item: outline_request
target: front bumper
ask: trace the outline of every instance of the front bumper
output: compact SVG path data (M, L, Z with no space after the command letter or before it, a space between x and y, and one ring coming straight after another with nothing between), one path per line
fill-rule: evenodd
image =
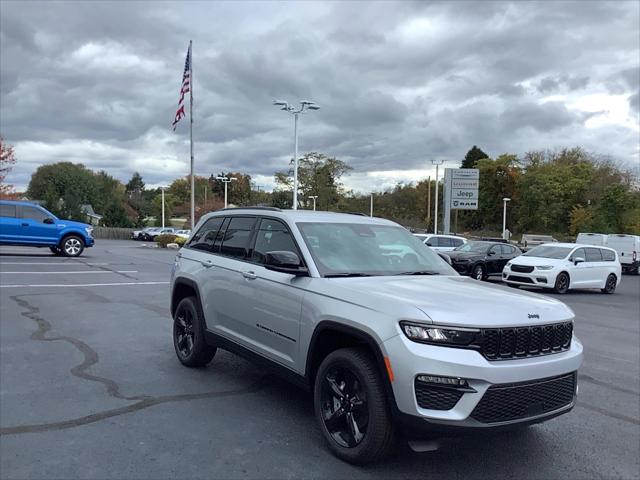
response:
M93 247L95 243L95 239L91 236L87 236L85 239L85 247Z
M459 274L464 275L470 275L471 273L473 262L465 263L452 261L452 265L453 267Z
M442 427L471 428L483 428L502 427L515 424L539 422L568 411L574 406L576 389L571 393L568 401L558 408L537 412L533 410L525 416L507 421L493 421L486 423L476 419L480 417L476 408L492 386L504 386L510 384L536 383L542 380L560 378L577 371L583 360L583 347L574 335L570 349L563 352L543 356L509 360L491 361L486 359L477 351L455 348L427 345L414 342L400 334L388 340L382 344L391 364L394 375L392 386L396 405L401 416L411 418L412 427L418 430L429 429L434 425ZM469 387L449 409L430 409L420 407L417 396L416 377L426 375L461 378L466 380ZM577 373L575 383L577 386Z
M547 288L552 288L554 287L557 271L553 270L542 270L534 269L531 273L515 272L508 267L504 267L502 274L502 280L507 283L528 286L533 286Z

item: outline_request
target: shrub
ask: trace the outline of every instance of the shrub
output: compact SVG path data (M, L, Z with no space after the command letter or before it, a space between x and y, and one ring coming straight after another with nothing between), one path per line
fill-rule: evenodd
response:
M177 244L181 247L186 243L188 239L183 237L176 237L175 242Z
M168 243L174 243L178 237L176 235L170 234L164 234L156 237L156 242L160 248L166 248Z

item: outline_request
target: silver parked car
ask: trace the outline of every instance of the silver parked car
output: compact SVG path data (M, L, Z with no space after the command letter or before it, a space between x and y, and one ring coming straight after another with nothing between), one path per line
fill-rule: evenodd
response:
M200 220L190 240L178 253L172 272L171 312L174 320L173 340L178 360L188 367L202 367L211 361L219 347L265 363L313 393L315 414L327 446L339 457L356 464L378 460L391 451L400 430L413 440L440 428L475 428L479 430L540 422L572 410L577 394L577 371L583 360L582 345L573 334L573 312L559 301L461 277L433 251L399 225L389 221L355 215L269 208L242 208L209 213Z

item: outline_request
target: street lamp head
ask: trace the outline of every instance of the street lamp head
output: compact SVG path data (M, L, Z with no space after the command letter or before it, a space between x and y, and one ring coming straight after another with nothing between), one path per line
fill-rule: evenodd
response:
M229 176L228 181L236 181L239 180L235 177L230 177Z
M511 199L506 197L504 197L503 200L504 202L508 202L512 200Z
M307 108L310 110L319 110L320 108L321 107L315 104L311 104L310 106L309 104Z
M272 104L276 106L288 106L288 103L285 101L276 100L275 102L274 100Z

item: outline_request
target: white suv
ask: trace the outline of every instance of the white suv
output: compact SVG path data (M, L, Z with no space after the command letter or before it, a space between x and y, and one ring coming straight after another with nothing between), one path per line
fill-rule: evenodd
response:
M210 362L220 347L270 366L313 393L315 416L329 448L340 458L357 463L375 461L390 452L400 431L412 439L442 428L475 428L479 430L544 421L573 409L577 391L577 371L583 360L582 345L573 335L573 312L559 301L480 282L460 276L425 245L399 225L389 221L355 215L269 208L228 209L203 216L189 241L177 255L172 274L171 312L174 320L173 341L178 359L188 367L201 367Z
M463 237L453 235L429 234L413 234L422 240L425 244L433 249L433 250L441 252L448 252L467 243L467 240Z

